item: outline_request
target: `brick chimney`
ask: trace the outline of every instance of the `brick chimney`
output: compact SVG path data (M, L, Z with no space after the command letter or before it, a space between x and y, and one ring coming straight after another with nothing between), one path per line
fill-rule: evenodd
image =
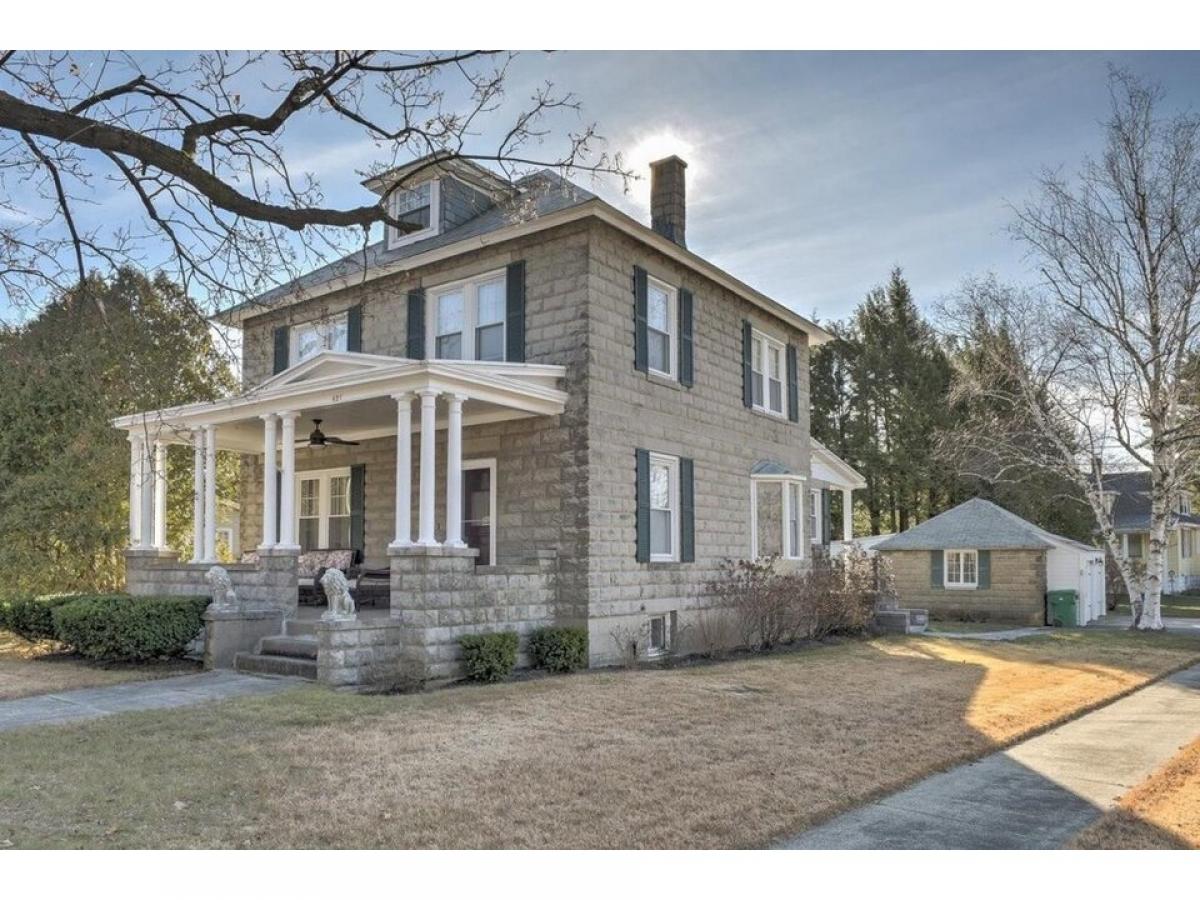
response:
M650 163L651 175L651 228L678 244L685 247L686 202L685 177L686 162L677 156L672 156Z

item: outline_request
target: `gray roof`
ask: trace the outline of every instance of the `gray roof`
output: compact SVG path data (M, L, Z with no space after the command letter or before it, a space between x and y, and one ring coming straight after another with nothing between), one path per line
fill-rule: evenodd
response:
M520 179L514 185L518 193L509 201L490 207L476 217L427 239L388 249L382 239L373 244L270 290L219 314L217 318L222 319L245 312L250 315L266 312L278 301L341 276L361 273L366 268L385 265L441 247L504 228L517 222L532 219L585 203L596 198L595 194L574 184L547 168Z
M1151 508L1151 484L1149 471L1135 471L1131 472L1103 474L1102 479L1104 490L1115 494L1111 513L1115 530L1125 532L1148 531L1150 526ZM1181 524L1200 525L1200 516L1182 514L1172 510L1169 515L1169 528Z
M1044 549L1065 543L1079 549L1094 551L1094 548L1065 537L1052 534L991 502L980 498L973 498L874 546L877 551L906 550L933 550L953 548L988 549Z

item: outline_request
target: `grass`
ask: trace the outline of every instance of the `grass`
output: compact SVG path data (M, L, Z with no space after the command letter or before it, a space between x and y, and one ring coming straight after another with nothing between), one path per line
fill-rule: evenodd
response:
M1176 595L1165 595L1162 599L1162 616L1167 617L1174 617L1195 618L1200 617L1200 594L1194 593L1187 593ZM1128 616L1132 615L1128 599L1121 598L1115 611L1119 614Z
M915 637L846 642L797 653L662 670L610 671L399 696L363 696L307 687L268 698L248 698L182 710L133 713L80 724L0 734L0 838L20 847L759 847L931 773L970 759L1128 692L1151 679L1200 659L1200 641L1170 634L1060 632L1040 639L1002 644Z
M52 693L81 688L105 686L130 681L165 677L197 671L197 664L181 660L154 664L118 666L99 666L65 650L53 641L28 641L8 631L0 630L0 701L39 694Z
M1119 804L1078 835L1070 845L1077 849L1200 849L1200 739L1183 749L1159 770L1120 799Z

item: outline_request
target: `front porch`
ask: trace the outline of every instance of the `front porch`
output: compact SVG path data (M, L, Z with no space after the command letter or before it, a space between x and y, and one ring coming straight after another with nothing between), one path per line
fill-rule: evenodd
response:
M370 670L388 666L418 680L456 674L459 635L508 627L523 632L554 619L557 587L557 535L528 515L508 515L514 527L498 542L497 458L512 444L512 459L538 458L522 446L529 442L557 454L555 434L568 396L557 387L563 367L504 363L406 360L326 351L237 398L126 417L113 423L129 433L131 452L128 588L132 594L209 594L204 576L216 560L216 451L242 453L242 544L257 549L240 562L225 565L237 597L235 608L210 607L207 662L212 667L251 666L280 648L309 651L309 637L318 645L318 655L297 657L314 663L321 680L339 684L381 679ZM373 575L373 604L348 622L311 624L322 609L300 605L300 584L320 573L299 570L303 552L343 548L356 576ZM193 451L193 557L184 563L165 545L166 446L185 442ZM520 469L513 469L514 509L525 493ZM542 489L556 490L556 479L542 479Z

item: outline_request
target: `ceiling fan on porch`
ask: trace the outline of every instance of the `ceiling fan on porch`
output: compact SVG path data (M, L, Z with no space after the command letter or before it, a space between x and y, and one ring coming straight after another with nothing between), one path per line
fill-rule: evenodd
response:
M298 446L314 448L322 448L330 445L351 446L356 446L360 443L357 441L346 440L335 436L328 436L321 431L320 426L322 419L313 419L315 427L311 433L307 441L301 441L297 442Z

